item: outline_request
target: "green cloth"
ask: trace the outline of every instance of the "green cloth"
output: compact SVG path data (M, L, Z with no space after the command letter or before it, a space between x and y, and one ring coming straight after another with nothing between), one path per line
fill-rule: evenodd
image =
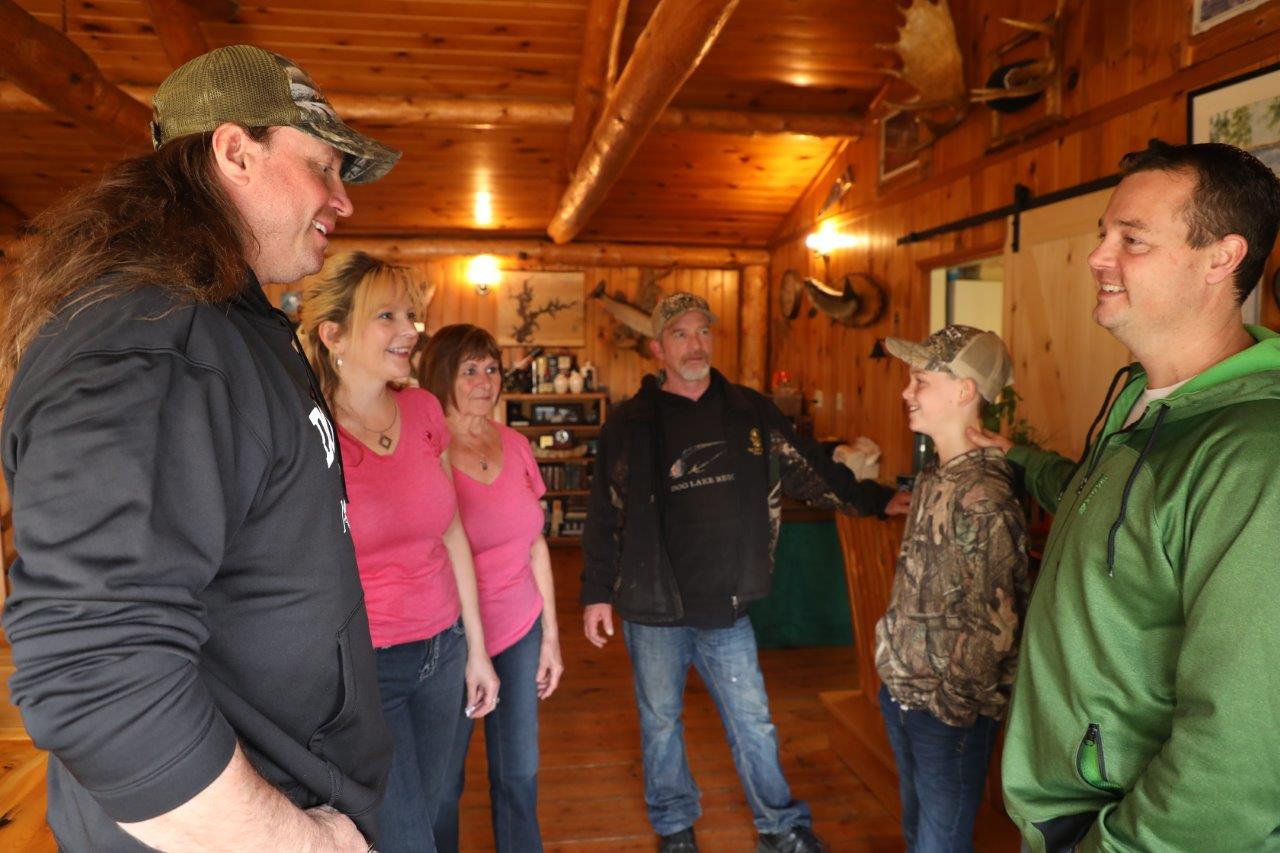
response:
M852 644L851 620L843 557L833 520L814 522L786 522L782 524L776 552L772 591L769 597L750 604L749 611L758 645L763 648Z
M1029 491L1055 518L1028 613L1003 754L1003 783L1007 809L1034 852L1046 849L1044 833L1082 813L1099 813L1078 849L1086 851L1280 850L1280 665L1280 574L1276 560L1280 539L1280 444L1280 336L1249 326L1256 344L1206 370L1164 400L1154 401L1136 425L1121 431L1127 415L1146 385L1146 375L1137 368L1109 412L1101 437L1063 489L1072 464L1053 454L1017 446L1008 458L1025 468Z

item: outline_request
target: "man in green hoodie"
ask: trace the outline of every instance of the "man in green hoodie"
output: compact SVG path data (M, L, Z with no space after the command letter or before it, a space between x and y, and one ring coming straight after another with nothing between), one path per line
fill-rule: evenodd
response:
M1262 275L1280 220L1280 180L1252 155L1222 143L1174 146L1155 142L1121 160L1124 176L1100 221L1099 245L1088 258L1098 288L1094 319L1130 349L1138 361L1116 375L1079 463L986 433L970 435L977 442L1005 448L1036 500L1056 515L1026 620L1004 751L1003 776L1007 808L1032 851L1206 851L1280 849L1280 442L1280 335L1241 323L1239 307Z

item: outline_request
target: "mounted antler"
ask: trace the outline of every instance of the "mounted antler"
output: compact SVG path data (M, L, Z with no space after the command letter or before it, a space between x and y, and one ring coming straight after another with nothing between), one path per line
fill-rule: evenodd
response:
M947 0L913 0L912 5L903 11L905 22L898 30L900 36L895 44L878 46L896 52L903 63L901 70L887 69L886 73L908 82L916 91L916 96L905 103L887 103L890 109L920 113L919 121L928 131L926 138L915 150L925 147L963 121L969 110L969 94L965 82L963 62ZM946 117L940 120L924 116L926 112L943 113Z

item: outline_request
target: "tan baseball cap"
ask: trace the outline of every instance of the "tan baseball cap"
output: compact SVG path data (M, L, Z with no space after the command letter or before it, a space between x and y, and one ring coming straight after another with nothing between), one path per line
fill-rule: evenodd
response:
M654 338L659 338L666 327L689 311L697 311L705 315L711 323L717 322L716 316L712 313L706 300L695 294L687 292L675 292L660 300L652 313L651 318Z
M922 343L915 343L899 338L886 338L885 347L890 353L915 369L944 372L961 379L973 379L982 398L994 403L1004 389L1013 383L1013 364L1004 343L996 333L962 325L949 325L931 335Z
M223 123L232 122L248 127L291 126L318 138L344 154L340 177L347 183L369 183L382 177L392 168L402 154L351 129L341 121L312 79L288 58L251 45L233 45L213 50L185 63L170 74L155 92L151 139L157 149L175 138L214 130Z

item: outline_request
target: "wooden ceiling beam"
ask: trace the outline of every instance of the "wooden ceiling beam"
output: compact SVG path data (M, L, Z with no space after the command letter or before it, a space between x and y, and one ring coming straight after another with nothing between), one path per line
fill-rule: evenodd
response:
M390 238L337 237L333 241L333 251L362 250L377 256L385 256L404 261L485 254L543 263L601 267L664 267L732 269L769 263L769 252L763 249L733 249L713 247L606 243L574 243L559 245L543 240L402 237Z
M602 108L602 112L547 230L555 243L565 243L575 237L600 204L683 83L687 80L717 38L739 0L661 0L642 32L625 67Z
M151 118L151 109L109 82L89 56L65 35L39 21L11 0L0 0L0 72L21 89L58 112L130 149L143 150L150 147L149 123Z
M565 151L565 173L570 173L578 163L605 96L616 78L617 53L626 16L628 0L590 0L587 10L584 31L583 50L578 73L573 109Z
M474 100L421 96L381 96L335 92L325 93L344 120L387 128L430 126L560 128L569 126L574 116L574 105L560 101L498 100ZM861 115L743 111L668 107L654 125L661 131L693 131L734 135L796 134L820 137L859 138L865 132L865 122ZM0 81L0 114L37 114L48 109L40 101ZM154 88L123 85L120 90L145 104L151 103Z
M170 63L175 68L196 57L209 51L209 45L201 27L201 19L193 5L185 0L144 0L153 28Z

